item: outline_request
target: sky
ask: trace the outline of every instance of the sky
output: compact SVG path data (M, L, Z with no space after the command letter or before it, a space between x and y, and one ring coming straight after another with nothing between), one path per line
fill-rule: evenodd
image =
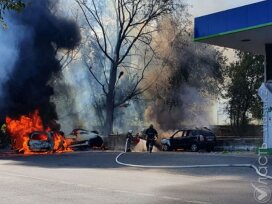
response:
M264 1L262 0L186 0L184 1L193 6L192 7L190 10L191 14L195 17L201 16L220 11L237 7L249 4Z

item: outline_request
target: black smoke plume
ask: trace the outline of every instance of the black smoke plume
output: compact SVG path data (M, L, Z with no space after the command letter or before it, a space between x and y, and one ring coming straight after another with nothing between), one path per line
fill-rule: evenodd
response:
M27 6L22 13L16 14L10 14L11 22L23 28L21 33L18 33L18 36L23 35L22 39L18 45L18 58L7 81L3 86L4 93L2 95L3 99L0 109L1 117L2 121L7 115L15 118L23 114L28 114L38 109L45 125L49 125L51 120L57 120L57 115L54 104L49 100L54 93L54 89L50 86L49 81L52 76L58 74L62 68L58 59L56 58L57 50L62 49L74 49L79 43L81 38L79 29L76 23L53 14L52 9L57 5L56 1L42 0L36 0L34 1L26 2ZM28 32L23 32L25 30Z

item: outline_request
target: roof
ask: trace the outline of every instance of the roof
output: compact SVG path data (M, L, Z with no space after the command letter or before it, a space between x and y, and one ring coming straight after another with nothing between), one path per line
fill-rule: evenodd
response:
M195 18L194 40L200 42L204 42L210 44L247 51L250 51L257 54L264 54L264 43L272 43L272 0L268 0L240 7L219 12L208 15Z

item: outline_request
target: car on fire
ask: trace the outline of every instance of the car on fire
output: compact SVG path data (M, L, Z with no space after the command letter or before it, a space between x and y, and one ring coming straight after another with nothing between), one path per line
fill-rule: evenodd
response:
M70 139L71 140L71 144L70 147L73 148L82 148L86 147L97 148L103 148L104 142L98 131L90 131L83 129L74 129L70 134L65 136L66 139Z
M205 149L208 151L212 151L214 148L216 144L216 137L214 133L210 130L207 128L203 128L201 129L181 129L177 131L169 138L165 138L161 140L162 150L165 151L170 151L180 149L189 150L195 152L199 151L201 149Z
M28 147L29 145L29 150L33 152L45 152L52 151L54 146L54 141L52 137L52 133L50 132L35 131L29 134L29 136Z

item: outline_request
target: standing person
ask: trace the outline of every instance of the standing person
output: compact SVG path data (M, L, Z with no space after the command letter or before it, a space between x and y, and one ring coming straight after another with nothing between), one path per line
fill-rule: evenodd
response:
M134 131L130 130L129 130L126 136L126 141L127 139L126 144L126 152L131 152L131 145L133 138L132 132Z
M7 147L7 146L9 143L9 138L7 132L7 127L5 123L1 126L0 135L0 143L1 143L3 148Z
M146 138L146 142L147 152L148 150L151 154L153 148L154 142L155 144L155 139L158 138L158 134L156 130L156 128L155 130L152 124L151 124L149 128L145 131Z

